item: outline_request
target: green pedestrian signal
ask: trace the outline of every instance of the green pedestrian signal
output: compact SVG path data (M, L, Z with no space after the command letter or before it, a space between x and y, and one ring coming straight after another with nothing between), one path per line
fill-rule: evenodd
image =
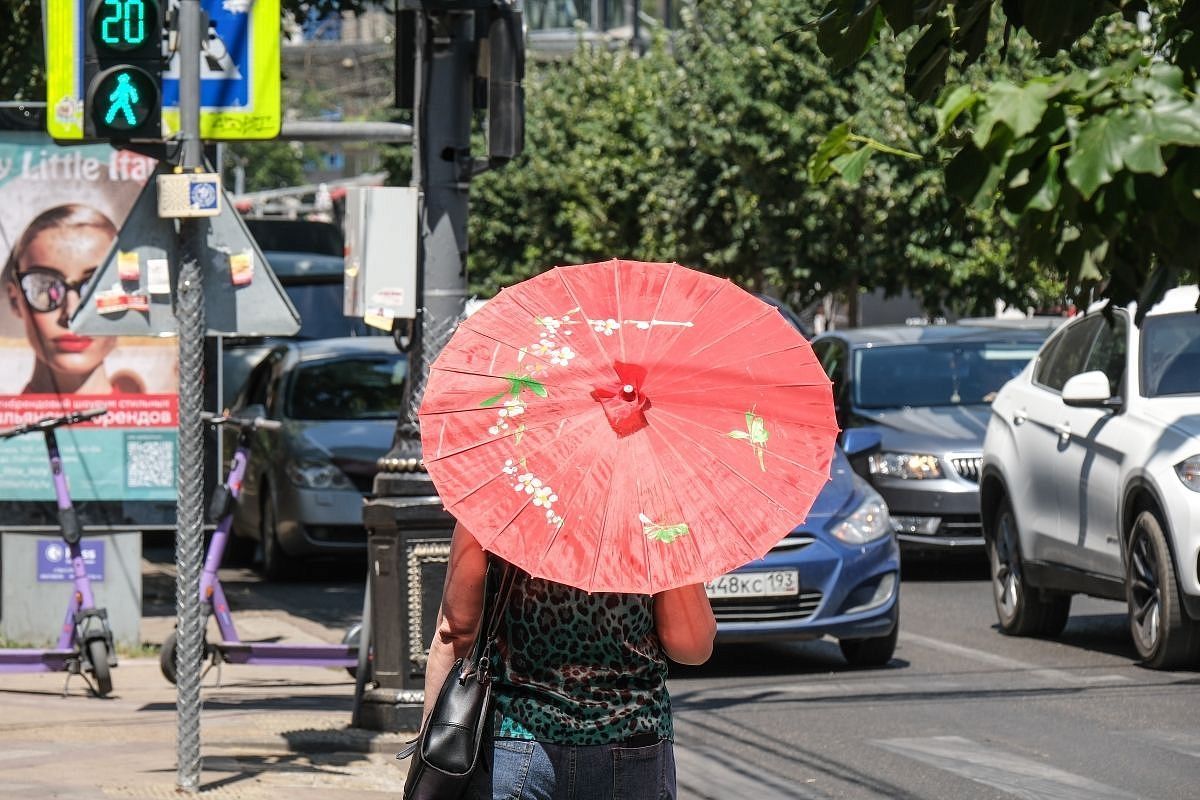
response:
M161 141L161 109L164 29L159 0L85 0L87 22L83 70L86 89L84 123L86 138L121 141L138 140Z
M98 133L106 130L116 134L140 131L157 111L159 97L158 88L153 78L142 69L130 65L109 69L97 76L92 85L89 106L93 123Z

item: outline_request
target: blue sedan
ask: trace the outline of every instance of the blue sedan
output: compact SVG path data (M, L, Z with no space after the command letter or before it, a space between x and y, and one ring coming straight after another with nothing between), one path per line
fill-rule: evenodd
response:
M830 478L806 519L762 558L705 585L718 623L717 643L816 639L825 636L836 638L848 663L853 666L883 666L894 655L899 625L900 550L883 499L852 468L840 449L835 455ZM848 430L844 445L853 456L878 448L878 434Z

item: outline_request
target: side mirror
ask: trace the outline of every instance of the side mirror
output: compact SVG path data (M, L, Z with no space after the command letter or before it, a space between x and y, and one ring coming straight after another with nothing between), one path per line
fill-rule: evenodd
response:
M1095 370L1076 375L1070 378L1062 388L1062 399L1065 404L1072 407L1091 408L1121 408L1121 398L1112 396L1107 376L1101 371Z
M879 450L882 444L882 436L878 431L865 428L852 428L843 431L841 446L847 457L863 456Z

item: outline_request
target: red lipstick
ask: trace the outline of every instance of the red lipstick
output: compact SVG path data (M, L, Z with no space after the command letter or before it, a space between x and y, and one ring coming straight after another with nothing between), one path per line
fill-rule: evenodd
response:
M92 344L93 340L91 337L78 336L69 334L56 338L54 341L56 348L62 351L72 353L78 353L84 351Z

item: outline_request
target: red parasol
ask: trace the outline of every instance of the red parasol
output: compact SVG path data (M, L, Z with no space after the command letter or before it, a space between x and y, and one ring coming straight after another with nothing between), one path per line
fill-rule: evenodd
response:
M805 339L772 307L725 280L674 264L613 261L554 269L505 290L464 321L432 365L420 412L424 463L447 509L490 551L534 575L589 590L649 594L711 579L761 556L803 519L828 477L836 428L830 383Z

